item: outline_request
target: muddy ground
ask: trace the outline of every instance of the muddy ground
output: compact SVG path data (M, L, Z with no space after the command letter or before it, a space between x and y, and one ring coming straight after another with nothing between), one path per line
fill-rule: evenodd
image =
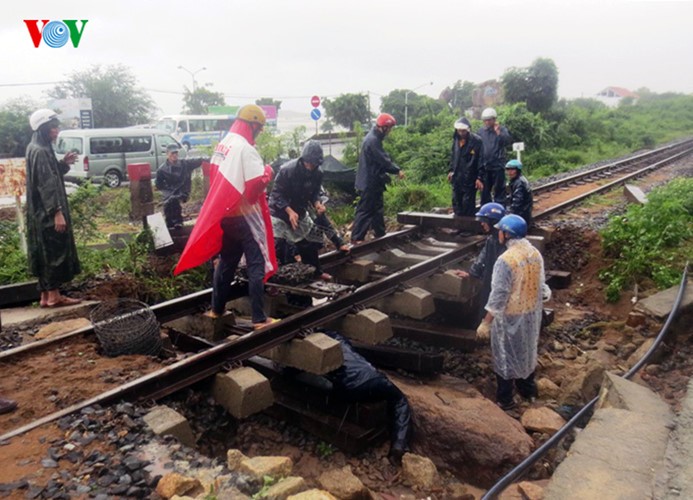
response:
M538 378L547 378L559 386L577 370L582 369L582 355L591 351L610 371L623 372L633 351L657 333L659 324L647 323L634 327L625 326L634 293L624 293L619 303L607 304L598 274L602 264L599 231L609 215L622 212L626 207L620 192L614 192L553 219L549 225L555 230L545 254L546 268L572 271L572 286L565 290L556 290L549 305L555 312L555 321L540 337ZM80 414L57 425L44 426L8 443L0 443L0 484L0 498L86 498L151 497L152 478L127 473L126 462L134 445L152 439L138 419L146 409L127 406ZM386 442L358 456L347 455L294 427L261 414L239 422L228 417L204 392L187 390L167 401L187 415L200 438L199 454L169 443L174 452L169 469L176 459L204 465L220 464L228 448L237 448L249 455L282 455L294 458L294 472L314 485L316 476L325 470L350 464L355 475L382 498L464 498L463 492L478 498L481 491L473 486L474 478L456 476L454 471L442 471L441 485L433 491L415 491L403 484L400 470L388 463ZM45 372L45 385L22 385L22 373L2 374L1 392L20 401L20 412L0 417L0 431L12 427L12 419L35 410L33 405L59 407L70 404L73 392L88 388L90 378L110 377L118 383L151 368L147 357L119 358L114 366L102 367L99 373L90 372L90 361L99 355L86 347L74 353L68 349L53 354L31 369ZM648 385L677 410L693 370L693 340L679 323L655 360L635 379ZM491 399L495 389L489 349L481 347L472 355L446 350L445 372L464 379ZM89 296L103 298L135 294L138 284L121 275L88 285ZM636 183L646 190L681 175L693 176L693 160L684 160ZM547 478L565 452L555 453L531 472L530 479ZM544 397L540 402L567 417L580 405L568 405L561 394L551 398ZM80 430L81 456L67 457L64 447L76 428ZM117 475L128 475L132 483L120 484ZM653 293L654 289L639 289L638 298ZM547 436L534 435L535 445L539 445ZM110 467L115 473L102 472Z

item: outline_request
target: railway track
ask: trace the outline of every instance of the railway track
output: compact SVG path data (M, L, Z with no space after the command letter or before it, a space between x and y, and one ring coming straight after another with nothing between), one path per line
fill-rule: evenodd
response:
M78 401L56 411L46 411L10 421L7 417L0 417L0 442L94 404L107 404L121 399L142 401L161 398L209 377L231 363L245 360L304 333L308 330L319 327L395 292L410 283L455 266L474 253L482 238L478 236L461 237L452 235L450 230L458 228L480 234L479 224L472 218L425 214L405 213L398 217L399 222L413 226L355 247L349 255L334 251L322 256L321 261L326 271L339 275L344 266L358 260L371 260L377 269L371 281L363 283L345 280L350 287L328 291L311 289L307 287L283 291L326 299L323 303L284 317L281 321L255 332L247 333L234 340L223 342L168 364L149 364L149 372ZM644 175L693 151L693 141L686 141L563 179L535 188L537 206L536 219L542 219L578 203L586 197L612 188L638 176ZM94 344L93 327L88 327L62 336L32 343L0 353L0 369L5 373L11 373L22 365L36 364L35 357L49 351L59 351L69 345ZM187 315L199 313L210 303L211 288L153 306L152 310L161 324ZM242 288L236 288L236 296L242 296Z

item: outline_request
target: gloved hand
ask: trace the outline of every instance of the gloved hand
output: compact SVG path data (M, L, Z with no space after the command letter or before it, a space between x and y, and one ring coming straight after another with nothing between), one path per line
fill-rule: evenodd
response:
M490 339L491 329L491 322L482 321L478 327L476 331L476 340L479 342L486 342Z

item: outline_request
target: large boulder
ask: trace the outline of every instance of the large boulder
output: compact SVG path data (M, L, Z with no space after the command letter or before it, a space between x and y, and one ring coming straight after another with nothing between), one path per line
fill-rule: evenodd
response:
M530 453L533 442L520 423L506 414L493 402L485 398L469 384L460 379L444 376L423 386L402 378L391 376L392 381L406 394L412 408L414 427L413 448L417 453L429 457L439 468L453 470L464 477L474 477L480 485L488 487L502 474L518 463Z

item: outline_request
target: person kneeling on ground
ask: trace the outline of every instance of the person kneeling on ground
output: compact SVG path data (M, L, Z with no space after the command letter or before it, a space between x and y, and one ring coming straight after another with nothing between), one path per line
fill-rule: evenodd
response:
M340 343L344 357L344 363L340 367L324 376L332 382L333 390L338 397L352 403L374 403L378 401L386 401L390 432L390 447L389 460L395 465L401 465L402 457L409 449L409 440L411 436L411 409L406 396L382 373L377 370L362 356L355 351L350 341L336 332L326 331L325 335L334 339Z
M496 226L500 243L506 245L506 251L498 257L493 269L491 291L486 307L487 314L477 330L477 339L482 340L491 340L493 366L497 381L497 404L505 411L514 410L513 385L517 387L521 396L533 402L539 393L534 379L537 360L538 341L542 317L542 302L544 297L550 297L550 289L545 285L544 264L541 254L525 237L527 233L527 224L520 216L512 214L502 218Z

